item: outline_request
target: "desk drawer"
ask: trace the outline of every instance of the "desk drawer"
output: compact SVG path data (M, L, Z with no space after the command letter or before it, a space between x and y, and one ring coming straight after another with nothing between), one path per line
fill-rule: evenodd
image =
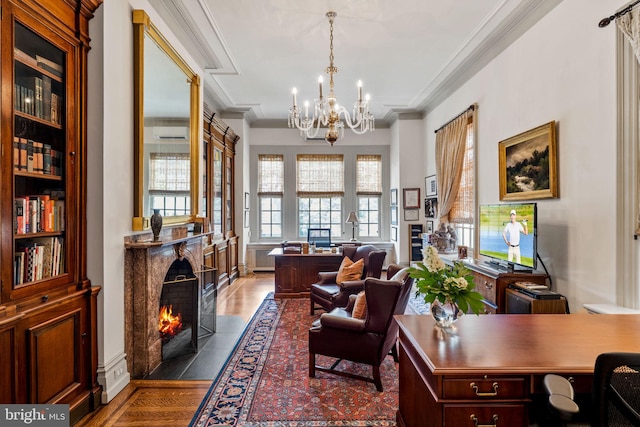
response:
M525 378L520 377L506 378L443 378L443 399L450 399L520 399L525 398L527 391L527 382Z
M524 404L502 405L444 405L444 411L443 426L450 427L474 427L478 426L515 427L528 427L527 412Z

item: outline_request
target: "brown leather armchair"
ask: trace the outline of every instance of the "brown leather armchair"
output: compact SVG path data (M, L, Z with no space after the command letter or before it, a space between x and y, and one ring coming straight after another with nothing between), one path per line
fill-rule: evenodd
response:
M367 277L380 278L383 264L386 254L385 250L378 250L372 245L365 245L361 246L343 246L343 255L355 262L363 258L364 264L361 280L349 281L338 284L336 282L338 272L320 272L318 275L319 282L311 285L310 294L310 314L313 315L317 304L327 311L329 311L336 307L344 307L348 304L349 295L356 294L364 289L364 281Z
M399 306L404 302L405 308L408 297L403 301L403 297L411 292L413 279L409 277L407 268L393 268L398 272L389 280L370 278L365 279L366 315L364 319L352 318L351 313L355 296L351 297L348 305L343 308L335 308L331 312L322 314L309 330L309 377L315 377L315 370L358 379L374 383L378 391L383 391L379 367L395 345L399 328L392 315L405 311ZM362 376L335 369L342 359L372 365L372 378ZM316 366L316 353L339 359L330 367Z

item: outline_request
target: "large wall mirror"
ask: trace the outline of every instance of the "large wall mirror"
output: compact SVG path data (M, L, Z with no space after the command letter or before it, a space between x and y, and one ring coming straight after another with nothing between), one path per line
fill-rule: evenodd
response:
M141 10L133 10L134 38L134 145L134 207L133 230L137 231L149 228L149 219L155 209L159 210L165 224L177 224L193 221L198 212L199 152L199 126L200 122L199 77L190 68L151 22L147 14Z

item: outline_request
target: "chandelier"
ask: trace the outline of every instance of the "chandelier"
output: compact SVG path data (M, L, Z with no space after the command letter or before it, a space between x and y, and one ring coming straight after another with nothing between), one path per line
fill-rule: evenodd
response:
M329 76L329 97L323 97L323 77L319 76L319 98L315 99L311 117L309 113L309 101L304 101L304 116L297 104L297 89L293 87L293 107L289 110L288 123L289 128L295 127L299 129L301 135L307 138L315 138L322 126L326 127L325 140L332 145L340 138L344 136L344 122L357 134L362 134L368 131L373 131L375 127L375 118L369 111L369 94L362 98L362 82L358 80L358 98L353 108L352 116L347 109L338 105L334 90L334 74L338 73L338 68L334 66L333 41L333 23L337 13L330 10L326 15L330 24L330 43L329 66L324 70Z

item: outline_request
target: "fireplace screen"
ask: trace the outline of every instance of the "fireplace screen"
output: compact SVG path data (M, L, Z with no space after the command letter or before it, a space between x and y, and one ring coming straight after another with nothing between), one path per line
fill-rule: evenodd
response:
M199 283L188 260L175 260L166 274L162 289L158 318L158 331L162 340L162 361L198 351L199 316Z

